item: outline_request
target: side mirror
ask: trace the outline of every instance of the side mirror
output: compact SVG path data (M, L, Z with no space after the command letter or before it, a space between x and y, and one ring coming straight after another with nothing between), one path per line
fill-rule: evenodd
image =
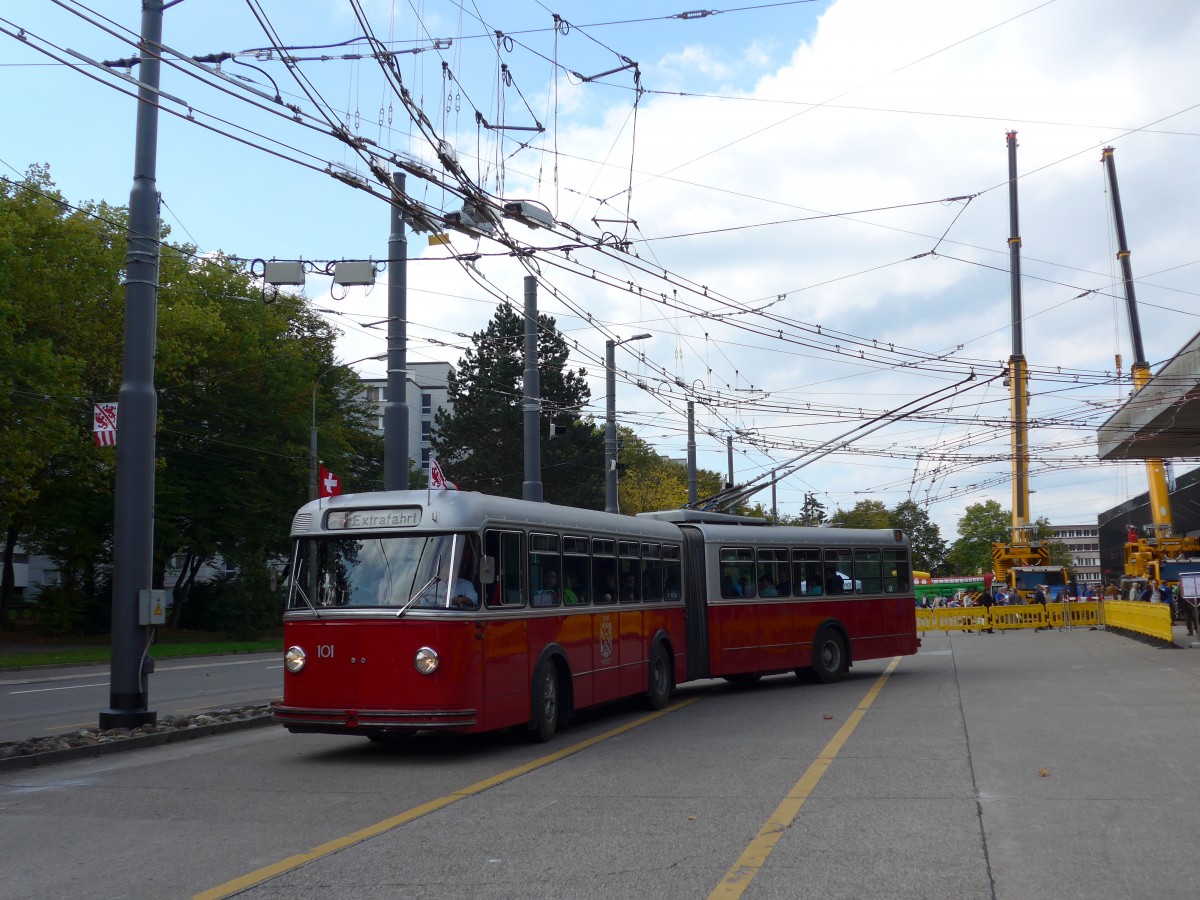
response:
M479 574L480 580L484 585L494 583L496 579L496 571L495 560L493 557L484 555L479 561Z

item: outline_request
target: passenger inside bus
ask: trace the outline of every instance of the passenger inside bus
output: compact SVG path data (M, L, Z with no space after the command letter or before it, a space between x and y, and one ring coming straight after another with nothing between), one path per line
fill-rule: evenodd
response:
M830 565L825 567L824 588L826 594L840 594L844 593L844 583L842 577L837 571L835 567Z
M771 597L778 596L778 592L776 588L772 583L768 575L764 574L759 577L758 586L758 592L760 597Z
M637 602L636 580L633 572L627 572L622 576L621 592L620 597L622 602L628 603L633 602Z
M552 568L547 568L542 574L542 586L534 592L531 605L535 607L548 607L558 605L559 600L558 581L557 572Z
M584 601L580 597L576 590L576 579L573 573L568 568L564 573L563 604L567 606L581 605Z

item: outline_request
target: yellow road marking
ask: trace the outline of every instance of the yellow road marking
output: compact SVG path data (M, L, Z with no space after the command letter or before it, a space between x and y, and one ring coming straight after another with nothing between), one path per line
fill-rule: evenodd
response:
M513 768L364 828L251 872L208 890L194 895L194 900L220 900L343 849L381 834L419 818L591 747L698 701L703 696L697 696L677 703L594 737L582 741Z
M901 658L896 656L891 662L846 721L778 806L745 850L709 896L709 900L732 900L740 897L765 864L776 845L818 783L877 697Z

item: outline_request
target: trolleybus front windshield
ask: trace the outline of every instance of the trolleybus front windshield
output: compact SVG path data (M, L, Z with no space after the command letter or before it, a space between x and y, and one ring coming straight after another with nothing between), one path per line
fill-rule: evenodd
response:
M459 570L459 560L467 536L438 535L432 536L359 536L303 539L297 542L293 583L288 605L289 610L344 608L448 608Z

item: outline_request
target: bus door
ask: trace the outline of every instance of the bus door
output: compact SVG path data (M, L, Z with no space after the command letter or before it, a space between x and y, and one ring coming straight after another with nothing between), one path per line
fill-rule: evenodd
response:
M488 530L485 534L485 555L494 559L495 581L483 585L484 595L481 623L483 665L482 669L484 706L482 718L488 728L526 722L531 716L531 679L527 623L524 613L527 592L524 577L525 535L517 531Z
M620 697L620 662L621 656L619 586L615 540L594 538L592 542L593 568L592 602L595 611L592 617L593 685L593 702L600 703Z

